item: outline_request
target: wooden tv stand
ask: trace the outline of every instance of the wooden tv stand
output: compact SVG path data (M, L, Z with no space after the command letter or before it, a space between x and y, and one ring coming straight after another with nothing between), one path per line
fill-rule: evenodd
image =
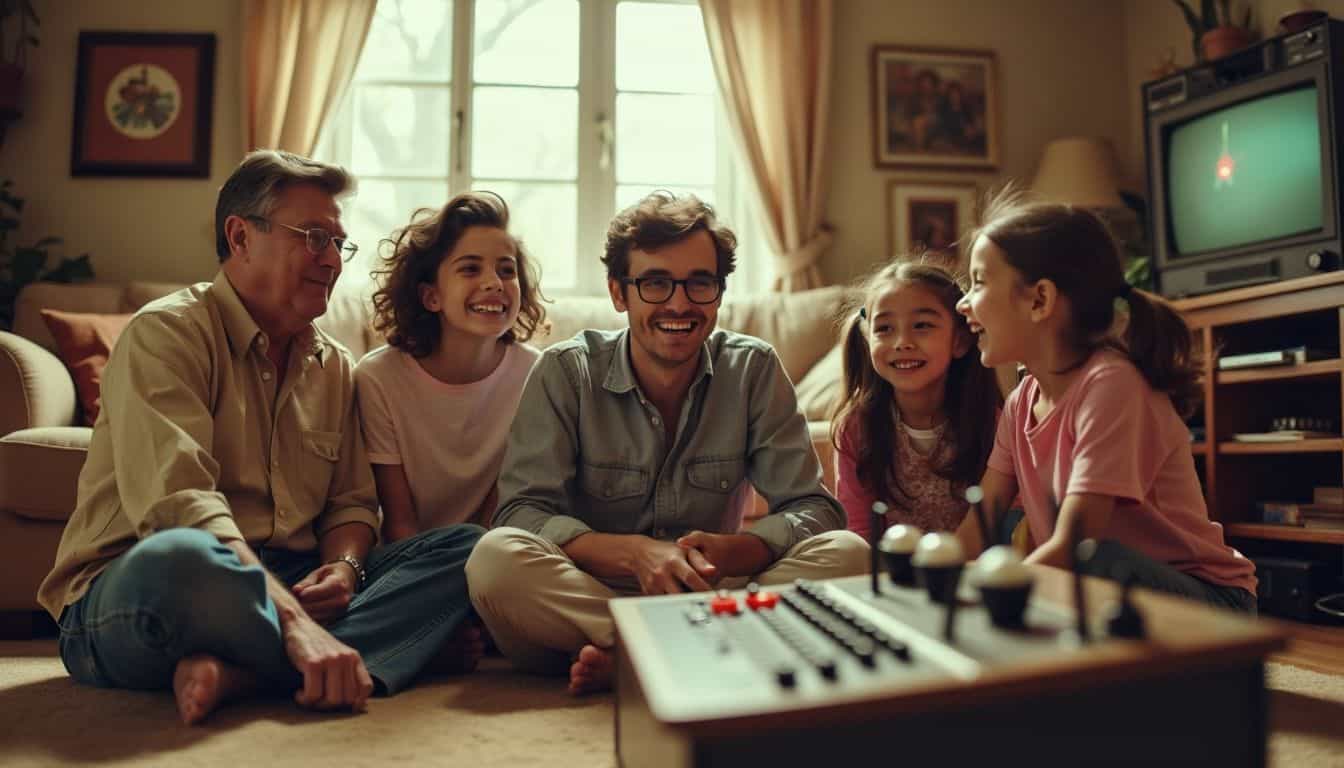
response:
M1344 545L1344 530L1262 523L1255 506L1258 501L1312 501L1313 486L1344 486L1344 438L1339 437L1344 399L1344 360L1340 342L1344 334L1344 272L1338 271L1173 302L1190 326L1205 372L1202 418L1208 438L1192 444L1212 518L1221 522L1230 538ZM1271 431L1270 420L1283 415L1333 418L1335 437L1264 443L1238 442L1233 435ZM1298 364L1219 371L1219 355L1276 350L1304 345L1328 351L1327 358Z

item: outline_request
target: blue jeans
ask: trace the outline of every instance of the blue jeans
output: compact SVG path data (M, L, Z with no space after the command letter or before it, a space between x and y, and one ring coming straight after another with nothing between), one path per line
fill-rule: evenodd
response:
M1129 578L1138 586L1184 597L1219 607L1253 614L1257 613L1257 597L1249 591L1238 587L1214 584L1184 573L1167 564L1158 562L1132 549L1110 540L1097 541L1096 553L1080 568L1087 574L1122 582Z
M207 532L183 527L156 533L138 542L97 577L86 594L61 612L59 647L65 667L77 682L103 687L169 689L178 660L203 652L256 673L266 687L289 691L301 687L301 677L287 657L275 606L268 595L262 568L243 565L234 552ZM465 561L484 530L474 525L458 525L429 531L372 551L368 557L366 586L353 597L346 614L326 627L333 636L358 651L375 682L375 693L389 695L406 688L471 611L464 574ZM262 549L257 552L265 567L287 586L296 583L320 565L320 553Z

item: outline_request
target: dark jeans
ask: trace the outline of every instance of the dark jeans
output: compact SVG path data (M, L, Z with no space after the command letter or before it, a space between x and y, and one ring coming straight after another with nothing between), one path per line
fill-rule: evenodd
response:
M1122 582L1132 576L1137 586L1189 598L1218 607L1254 614L1257 609L1257 597L1243 588L1213 584L1181 572L1167 564L1155 561L1136 551L1112 541L1099 541L1094 554L1081 568L1086 574Z
M63 611L60 621L60 653L67 670L77 682L103 687L169 689L178 660L193 654L207 653L257 673L268 686L295 691L302 679L286 655L275 606L268 595L262 568L243 565L234 552L205 531L183 527L153 534L129 549L96 578L86 594ZM484 530L474 525L458 525L426 532L370 552L365 588L354 596L346 615L326 626L333 636L360 652L378 692L389 695L404 689L436 654L471 610L464 576L465 561ZM267 569L288 586L297 582L320 565L319 553L264 549L257 552Z

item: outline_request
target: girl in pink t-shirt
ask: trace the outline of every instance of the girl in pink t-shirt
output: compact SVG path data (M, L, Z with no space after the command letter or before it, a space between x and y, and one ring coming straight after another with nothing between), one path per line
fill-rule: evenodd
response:
M952 273L932 263L898 261L883 267L860 283L843 334L844 390L832 420L838 498L846 510L849 529L868 537L870 510L877 499L888 504L887 522L912 524L924 530L956 530L966 513L965 488L979 480L991 449L1001 396L992 371L982 366L972 350L973 338L954 308L962 295Z
M389 345L366 354L354 371L361 421L383 514L383 541L390 544L429 529L470 521L487 523L496 505L495 487L507 437L528 373L539 352L524 343L545 320L531 259L518 239L508 233L509 215L505 202L495 194L471 192L456 196L439 210L420 209L408 225L383 242L391 246L375 273L380 286L373 297L375 329L383 333Z
M1119 251L1103 222L1083 208L1028 202L1010 191L992 201L983 223L970 240L971 287L956 309L967 316L985 366L1019 361L1029 373L1007 399L982 484L989 511L1003 510L1019 491L1033 539L1040 543L1027 561L1066 567L1073 562L1072 542L1097 539L1096 552L1081 565L1086 571L1222 606L1254 611L1256 582L1253 563L1224 543L1222 527L1209 519L1182 415L1192 412L1200 390L1198 362L1191 356L1191 333L1181 318L1163 299L1131 288L1124 279ZM980 538L974 526L964 524L958 534L977 552ZM1115 329L1117 300L1127 305L1122 336Z

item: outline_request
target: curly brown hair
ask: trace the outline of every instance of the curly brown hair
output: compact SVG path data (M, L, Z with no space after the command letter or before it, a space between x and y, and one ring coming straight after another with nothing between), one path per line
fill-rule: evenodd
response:
M632 249L651 250L680 241L699 230L707 231L713 240L717 259L717 276L722 280L735 270L736 235L727 227L719 223L712 207L692 194L678 196L666 190L658 190L618 213L609 226L606 237L605 252L601 259L606 266L608 279L618 280L629 276L630 253Z
M420 290L422 284L434 284L440 266L466 230L473 226L492 227L508 232L509 210L503 198L493 192L467 192L453 198L439 210L421 208L414 213L409 223L381 242L381 246L391 246L373 275L379 286L373 297L375 330L383 334L388 344L419 358L431 354L438 346L442 332L438 314L423 307ZM506 343L529 340L545 321L544 297L540 292L538 275L530 256L518 238L510 236L515 246L520 293L520 306L516 323L500 338Z

